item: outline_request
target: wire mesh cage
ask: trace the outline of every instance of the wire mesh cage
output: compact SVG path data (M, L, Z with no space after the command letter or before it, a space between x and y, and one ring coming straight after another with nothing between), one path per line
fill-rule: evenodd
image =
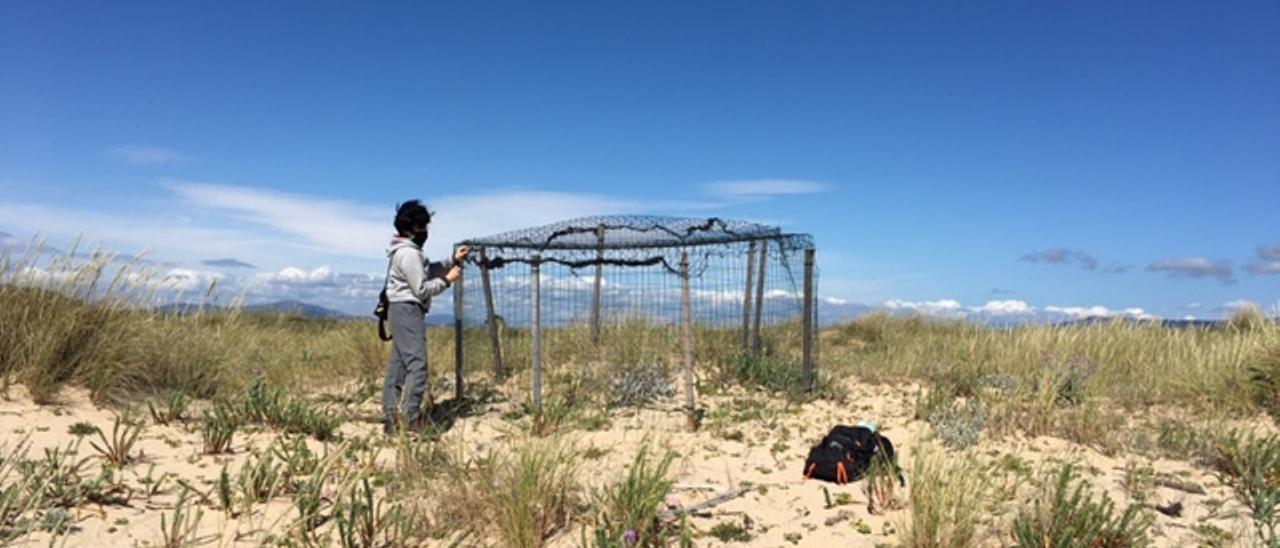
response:
M462 287L454 287L457 362L471 369L486 367L501 376L530 369L533 377L535 406L540 406L541 366L590 366L623 373L640 366L656 367L673 378L694 364L725 368L747 360L772 360L792 369L807 387L812 387L815 360L816 282L813 239L807 234L783 233L779 228L741 221L645 216L600 216L582 218L460 242L473 248ZM686 372L686 391L692 391L692 372Z

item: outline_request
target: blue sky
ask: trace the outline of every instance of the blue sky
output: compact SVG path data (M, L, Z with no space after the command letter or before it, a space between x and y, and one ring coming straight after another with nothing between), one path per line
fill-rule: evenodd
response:
M1240 300L1276 307L1280 298L1280 5L1274 2L984 2L972 3L842 2L443 3L13 2L0 0L0 232L11 243L42 233L59 243L80 234L126 253L143 249L195 280L229 275L363 313L363 299L341 299L345 281L380 272L391 207L401 199L420 196L438 209L432 251L453 240L583 214L644 212L745 218L815 235L825 296L850 302L932 310L1070 307L1138 308L1163 317L1215 317ZM206 262L233 258L254 268Z

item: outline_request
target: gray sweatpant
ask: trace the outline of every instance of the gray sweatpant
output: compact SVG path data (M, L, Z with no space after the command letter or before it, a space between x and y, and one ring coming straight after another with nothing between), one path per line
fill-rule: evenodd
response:
M388 311L388 322L391 327L393 345L385 379L383 397L383 412L388 424L395 424L401 418L409 422L405 425L413 425L420 418L427 376L427 360L426 331L424 312L416 302L391 302Z

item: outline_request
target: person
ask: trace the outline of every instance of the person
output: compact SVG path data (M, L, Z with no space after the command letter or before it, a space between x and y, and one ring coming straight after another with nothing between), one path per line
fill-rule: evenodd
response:
M432 213L416 199L397 206L394 225L397 232L387 249L389 263L386 284L388 306L387 320L390 325L393 345L385 379L383 395L384 431L389 434L394 433L402 423L413 430L423 425L422 408L428 370L425 316L429 311L432 297L441 294L461 277L461 264L470 252L468 246L460 246L450 258L440 262L428 262L423 251L426 242Z

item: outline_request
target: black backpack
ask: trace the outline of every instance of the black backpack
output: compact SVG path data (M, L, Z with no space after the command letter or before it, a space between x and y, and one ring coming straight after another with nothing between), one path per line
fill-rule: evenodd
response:
M804 466L804 478L811 478L843 484L861 479L877 457L890 464L900 483L905 483L900 469L897 464L892 442L874 430L860 426L856 427L837 425L816 445L810 451Z

